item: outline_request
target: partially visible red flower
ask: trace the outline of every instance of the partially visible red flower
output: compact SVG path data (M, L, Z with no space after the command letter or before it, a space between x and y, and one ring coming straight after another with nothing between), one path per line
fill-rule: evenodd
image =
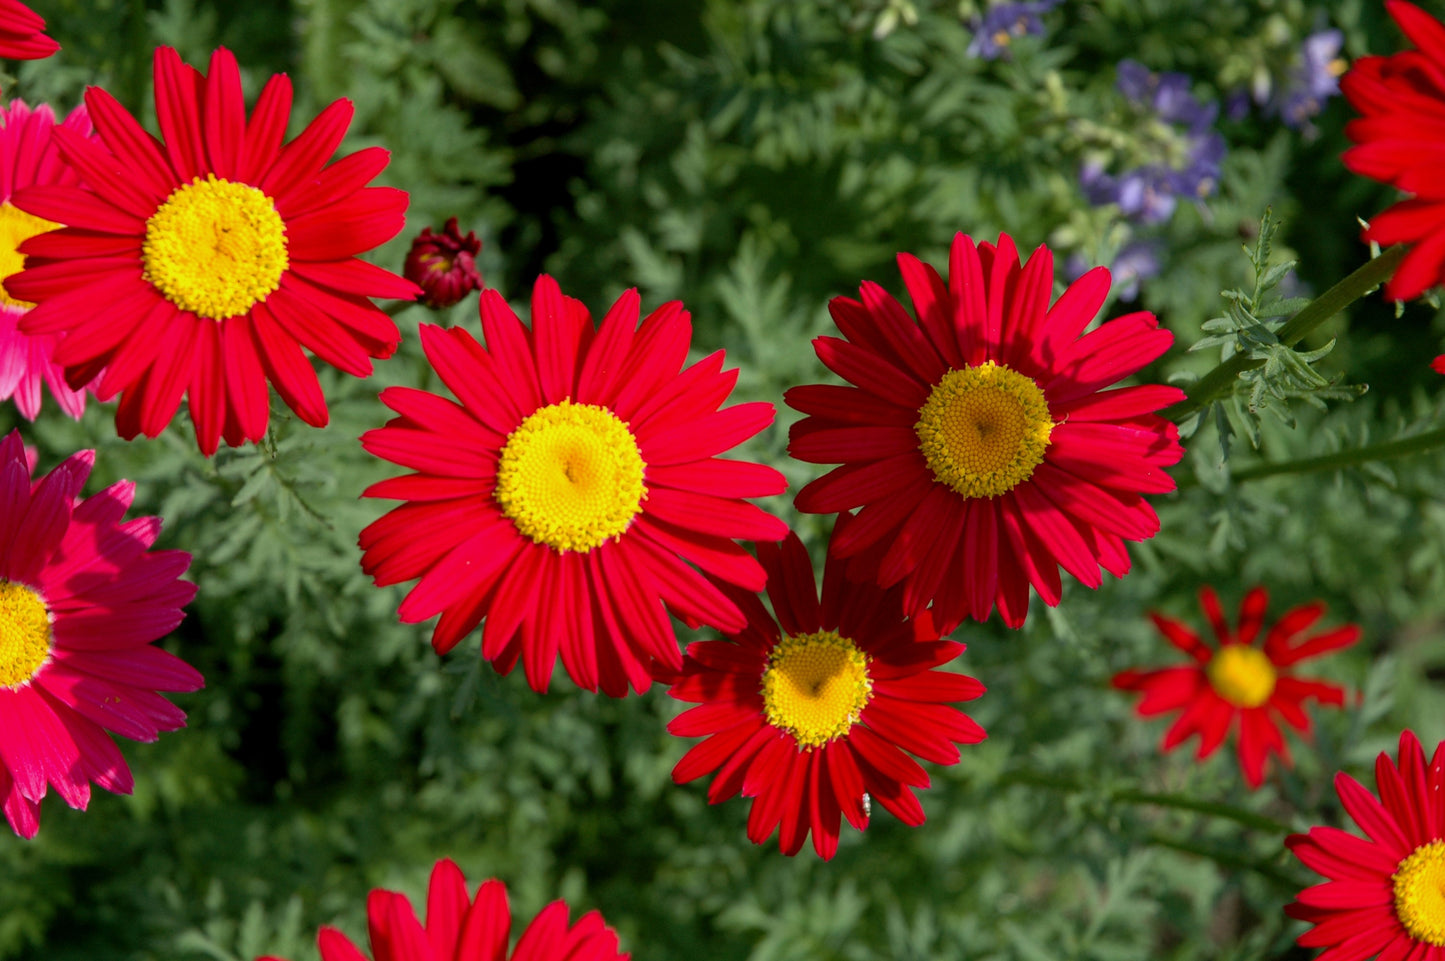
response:
M464 237L460 234L457 217L450 217L441 234L434 234L430 227L425 227L413 242L404 264L404 276L422 288L421 301L433 309L446 308L458 303L466 294L481 287L482 281L474 260L481 248L481 241L470 230Z
M797 509L814 514L862 509L836 549L846 557L877 543L884 548L872 570L854 567L856 577L874 576L885 586L902 582L906 609L916 615L930 604L939 629L949 633L966 617L985 621L996 605L1007 625L1018 628L1026 619L1031 585L1047 605L1061 601L1060 567L1091 589L1101 586L1102 569L1121 577L1131 568L1125 542L1153 537L1160 523L1144 495L1172 491L1176 485L1165 469L1183 456L1175 426L1153 412L1185 397L1176 387L1148 384L1104 390L1167 352L1174 336L1145 311L1121 316L1086 333L1107 296L1111 274L1101 266L1081 276L1051 305L1054 277L1052 252L1041 245L1023 266L1012 238L1001 234L997 246L958 234L951 249L947 280L907 253L897 258L916 318L876 283L863 282L858 300L838 296L828 307L844 338L818 337L813 346L824 364L853 386L807 385L786 390L785 402L807 415L791 428L789 452L805 462L841 465L803 487L796 498Z
M514 961L628 961L630 954L620 952L617 935L596 910L584 914L575 925L569 925L569 908L563 900L553 901L526 926L509 956L508 951L512 920L504 883L496 880L485 881L472 899L467 893L464 876L455 863L445 858L437 862L431 874L424 926L417 918L415 910L405 895L376 888L368 898L369 938L373 961L506 961L509 957ZM317 937L322 961L369 961L346 935L329 926L321 928ZM258 961L282 961L272 956Z
M1343 153L1343 164L1352 171L1414 195L1374 217L1362 237L1386 245L1401 243L1414 245L1384 289L1390 300L1408 300L1445 281L1445 179L1438 174L1445 152L1445 25L1414 5L1403 0L1386 0L1385 7L1415 47L1389 56L1359 57L1341 80L1341 89L1350 104L1364 116L1347 124L1346 135L1357 144Z
M1431 366L1434 371L1445 376L1445 354L1443 354L1438 356L1432 361Z
M1362 634L1358 625L1348 624L1296 641L1326 610L1321 601L1290 609L1268 630L1260 646L1254 645L1263 625L1268 599L1265 589L1257 586L1246 595L1240 607L1238 628L1230 630L1215 592L1208 585L1200 590L1200 602L1218 641L1217 648L1205 642L1184 623L1154 612L1150 615L1163 637L1192 658L1193 664L1149 670L1125 670L1111 680L1115 688L1144 692L1136 711L1146 717L1182 708L1182 714L1165 733L1161 749L1168 752L1196 733L1201 735L1197 758L1208 758L1222 743L1232 727L1237 729L1238 758L1246 781L1252 789L1262 786L1268 754L1275 753L1289 766L1289 751L1273 715L1277 715L1306 737L1313 729L1303 702L1312 698L1326 705L1343 706L1345 689L1323 680L1294 676L1290 670L1296 663L1354 644Z
M578 686L618 697L650 687L654 664L675 672L682 660L668 610L691 623L741 630L745 615L700 570L750 591L762 589L764 570L735 540L779 540L787 533L782 521L744 500L782 492L786 479L770 466L722 457L773 422L773 405L759 401L723 407L738 373L724 370L722 350L685 367L692 333L690 317L678 301L661 306L640 322L637 291L624 292L598 326L582 303L563 295L555 280L544 275L534 285L528 329L496 290L484 290L479 302L485 348L461 327L420 326L421 345L437 375L458 401L406 387L389 387L379 396L399 416L361 438L368 452L416 472L376 483L363 495L406 502L361 531L362 568L381 586L419 579L398 608L401 620L413 624L440 615L431 640L438 653L447 652L481 623L483 656L504 674L522 661L529 685L545 693L558 658Z
M395 325L370 297L415 299L417 286L357 257L402 230L408 194L396 188L366 186L388 164L389 152L374 146L332 161L354 112L347 99L330 104L298 137L286 143L292 88L285 74L271 77L247 119L238 62L225 48L214 52L207 75L182 62L176 50L162 46L154 57L158 141L107 92L91 86L84 97L99 137L96 141L58 127L53 136L65 159L78 170L86 186L29 186L11 198L16 208L67 227L32 237L20 246L28 268L4 281L11 296L36 304L19 325L24 334L65 334L55 356L73 387L86 383L104 368L96 393L103 401L120 393L115 422L121 437L157 436L173 418L186 395L200 451L211 456L223 437L232 447L264 436L270 413L269 381L304 422L319 427L329 422L325 398L307 352L347 373L366 377L373 359L391 356L401 337Z
M0 58L27 60L46 58L59 50L61 45L44 34L45 20L18 0L0 0Z
M1397 764L1385 752L1378 756L1375 768L1378 798L1345 772L1336 774L1335 786L1343 807L1367 838L1332 827L1315 826L1306 834L1291 835L1284 843L1306 866L1330 880L1300 891L1297 900L1284 909L1289 916L1314 925L1296 939L1302 947L1327 949L1317 956L1318 961L1445 961L1445 744L1438 745L1428 765L1417 735L1408 730L1401 733Z
M907 825L923 824L925 813L912 789L929 787L929 775L908 754L939 764L956 764L961 756L955 745L983 741L986 732L952 703L977 699L985 688L972 677L937 669L964 652L964 644L940 639L928 611L912 621L903 611L902 588L847 581L843 562L830 545L819 601L812 561L796 534L790 533L782 545L757 544L774 613L770 615L757 597L720 583L747 615L747 626L724 640L695 641L688 648L681 677L668 692L676 699L699 704L671 721L667 730L680 737L705 737L674 766L673 779L680 784L716 772L707 796L714 805L740 793L753 799L748 822L748 838L759 845L781 824L780 847L789 856L796 854L811 831L815 852L826 860L836 853L842 817L860 831L868 826L870 796ZM855 520L843 514L834 529L835 543Z

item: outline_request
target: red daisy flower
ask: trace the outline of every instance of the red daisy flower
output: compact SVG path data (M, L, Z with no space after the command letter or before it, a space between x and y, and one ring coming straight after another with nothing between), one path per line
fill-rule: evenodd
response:
M29 60L46 58L59 50L61 45L44 34L45 20L18 0L0 0L0 58Z
M1375 956L1381 961L1445 961L1445 744L1438 745L1428 766L1416 734L1407 730L1401 734L1397 766L1386 753L1379 754L1375 770L1379 799L1346 773L1337 773L1334 784L1344 808L1367 836L1368 840L1332 827L1316 826L1305 835L1290 835L1285 844L1308 867L1331 880L1300 891L1297 901L1284 908L1288 915L1315 925L1297 938L1300 946L1329 948L1318 955L1318 961L1361 961Z
M116 793L129 793L134 782L122 755L106 731L144 742L184 726L186 715L156 691L194 691L203 685L196 670L151 643L177 627L196 588L178 577L189 567L190 555L180 550L148 551L161 527L153 516L121 521L132 500L134 485L124 480L83 501L77 498L94 462L94 451L81 451L35 480L19 434L14 431L0 443L0 796L8 822L18 834L31 838L38 829L39 803L52 785L73 809L88 806L91 782Z
M507 953L512 919L504 883L494 879L482 883L474 900L468 896L462 871L449 859L438 860L430 877L425 926L417 919L413 906L403 894L377 889L368 897L369 938L374 961L506 961L509 957L514 961L627 961L631 954L619 953L618 936L597 911L590 911L569 927L569 908L563 900L553 901L527 925L511 954ZM322 926L317 937L322 961L368 961L367 956L336 928ZM272 956L259 961L281 961Z
M183 63L174 49L160 47L154 56L157 115L164 142L157 141L105 91L91 87L84 96L100 142L57 128L54 139L89 187L37 186L17 192L12 202L32 215L69 226L31 238L22 245L29 269L5 281L12 296L39 304L20 323L25 334L66 334L55 355L72 385L84 384L105 367L96 392L104 400L121 393L115 422L122 437L159 435L186 394L200 450L212 455L221 437L234 446L262 437L269 419L268 379L304 422L323 427L329 417L318 379L302 348L353 376L369 375L371 359L390 356L400 339L396 326L368 297L415 298L416 285L353 256L392 238L403 226L407 194L394 188L364 186L385 167L390 154L375 146L328 164L353 115L350 100L335 101L297 138L284 145L292 90L285 74L270 78L247 121L237 62L224 48L213 53L208 76Z
M1391 55L1359 58L1341 80L1341 89L1350 104L1364 116L1347 124L1345 133L1356 145L1343 153L1343 163L1353 172L1389 184L1415 196L1374 217L1362 238L1385 245L1405 243L1414 245L1384 289L1389 300L1408 300L1445 281L1445 182L1436 174L1445 151L1445 26L1417 7L1402 0L1386 0L1386 9L1416 48Z
M845 339L819 337L813 345L824 364L854 386L811 385L787 390L786 403L809 416L792 426L790 452L802 461L843 465L805 486L796 497L799 510L820 514L863 508L835 549L845 557L882 543L875 574L882 586L904 583L905 609L916 615L932 601L935 621L946 634L968 616L985 621L996 603L1007 625L1018 628L1026 618L1030 583L1049 606L1060 600L1059 565L1091 588L1101 584L1100 566L1121 577L1131 565L1122 541L1147 539L1158 530L1157 516L1141 495L1175 489L1165 469L1182 457L1176 428L1152 412L1185 396L1174 387L1149 385L1102 391L1165 353L1174 338L1147 312L1128 314L1081 336L1107 296L1111 276L1102 266L1083 275L1051 306L1053 254L1042 245L1022 268L1012 239L1003 234L997 247L958 234L952 246L948 281L907 253L898 260L918 321L878 285L864 281L860 301L836 297L829 309Z
M528 682L545 692L558 654L577 685L616 696L649 688L651 661L675 670L682 662L664 604L687 621L741 630L745 619L732 600L687 563L747 590L762 589L764 570L733 539L778 540L786 525L741 499L781 493L787 482L771 467L717 457L771 424L772 404L749 403L718 409L735 384L737 371L722 372L722 350L683 370L691 337L690 317L678 301L661 306L638 327L639 297L625 292L596 328L585 308L544 275L534 286L530 331L495 290L484 290L480 304L485 349L463 329L421 326L422 347L438 375L461 403L409 388L387 388L380 398L401 416L361 438L374 455L420 472L374 484L365 495L409 501L362 531L363 567L381 586L421 578L399 607L400 619L411 624L442 614L431 639L439 654L451 649L486 617L482 654L505 674L522 658Z
M812 563L798 536L790 533L781 546L758 544L776 620L756 597L724 585L748 616L744 630L728 632L729 640L697 641L688 646L682 675L669 692L676 699L699 704L672 720L667 729L676 736L708 738L690 749L673 770L674 781L682 784L716 771L707 796L714 805L739 793L752 798L747 834L754 843L763 843L781 822L780 847L789 856L797 854L810 830L815 851L826 860L836 852L842 815L859 831L868 827L870 796L905 823L917 827L926 817L912 789L928 787L929 775L905 751L936 764L954 764L961 757L954 743L977 743L986 737L983 728L949 702L973 700L985 687L971 677L935 669L964 652L964 644L939 639L928 611L912 621L903 613L902 589L847 582L834 546L857 521L843 514L833 532L819 602Z
M0 281L24 268L24 257L17 248L28 238L61 226L20 211L9 202L13 192L35 184L79 184L79 175L62 160L51 136L57 122L50 106L42 104L33 109L16 99L6 108L0 108ZM93 382L73 390L65 381L63 368L52 359L61 338L58 334L27 335L19 330L19 322L34 305L11 297L0 284L0 399L13 398L22 416L33 422L42 407L41 384L45 383L63 411L76 420L83 414L87 389L93 389ZM91 136L92 128L85 106L76 107L60 125L80 136Z
M1343 706L1344 688L1321 680L1294 676L1288 670L1297 663L1354 644L1362 635L1358 625L1345 625L1296 641L1326 610L1322 601L1293 608L1269 629L1260 648L1253 645L1262 627L1268 601L1266 590L1257 586L1246 595L1240 607L1238 628L1232 632L1225 620L1217 595L1207 586L1200 589L1200 602L1220 645L1212 648L1184 623L1154 612L1150 616L1165 639L1193 658L1194 664L1150 670L1125 670L1112 679L1113 687L1145 693L1136 710L1142 718L1182 708L1183 712L1165 734L1161 749L1168 752L1196 733L1201 736L1197 757L1202 760L1215 752L1238 719L1238 754L1244 777L1252 789L1262 786L1268 754L1275 753L1289 766L1289 752L1273 713L1307 737L1312 725L1303 703L1312 698L1325 705Z

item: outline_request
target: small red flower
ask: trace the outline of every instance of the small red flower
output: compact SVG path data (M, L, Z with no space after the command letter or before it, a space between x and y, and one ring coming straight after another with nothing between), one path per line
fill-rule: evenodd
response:
M481 248L481 241L470 230L464 237L460 234L457 217L448 218L442 234L434 234L428 226L415 238L406 258L403 275L422 289L421 302L434 309L441 309L457 304L468 292L481 288L482 280L474 261Z
M496 880L485 881L472 899L467 893L464 876L455 863L445 858L437 862L430 877L425 926L417 918L415 910L404 894L378 889L372 891L367 901L370 943L373 961L506 961L509 957L514 961L628 961L631 955L619 952L618 936L597 911L589 912L569 926L569 908L563 900L553 901L527 925L509 956L508 949L512 920L504 883ZM345 935L333 927L321 927L317 938L322 961L367 961L366 955ZM281 961L272 956L258 961Z
M1341 80L1341 89L1350 104L1364 116L1347 124L1346 135L1357 144L1344 152L1342 160L1351 171L1415 195L1373 218L1362 237L1385 245L1404 243L1414 245L1384 289L1390 300L1408 300L1445 281L1445 179L1439 176L1439 157L1445 150L1445 26L1416 6L1403 0L1386 0L1386 9L1416 48L1390 55L1359 58Z
M0 0L0 58L26 60L46 58L58 51L61 45L44 34L45 20L18 0Z
M984 692L983 684L965 675L937 670L963 652L964 644L941 640L928 611L912 621L903 612L902 589L846 581L842 561L830 545L819 602L812 562L797 535L790 533L782 545L757 544L774 613L770 615L757 597L720 583L747 615L747 626L724 640L698 641L688 647L682 675L669 692L675 699L699 704L668 724L672 735L708 738L690 749L673 770L673 780L682 784L716 771L707 797L716 804L740 793L753 798L747 834L754 843L763 843L781 823L780 848L789 856L797 853L811 830L815 852L826 860L836 853L842 816L861 832L869 822L869 796L908 825L922 825L926 816L912 789L928 787L929 775L908 754L939 764L955 764L961 758L955 745L983 741L985 730L951 703L972 700ZM854 520L843 514L834 530L834 543Z
M1431 366L1434 371L1445 376L1445 354L1443 354L1438 356L1432 361Z
M1306 834L1290 835L1285 844L1307 866L1330 880L1302 890L1296 901L1285 908L1287 915L1314 925L1297 938L1300 946L1329 949L1318 955L1318 961L1406 961L1445 961L1445 744L1438 745L1428 765L1417 735L1407 729L1400 737L1397 765L1386 753L1379 754L1375 769L1378 798L1346 773L1337 773L1334 784L1345 810L1368 839L1332 827L1315 826Z
M1231 632L1212 587L1200 590L1200 602L1220 645L1213 648L1182 622L1152 612L1150 616L1165 639L1193 658L1194 664L1150 670L1126 670L1113 677L1113 687L1145 693L1136 710L1145 717L1183 708L1183 712L1165 734L1161 749L1168 752L1196 733L1201 737L1197 758L1203 759L1216 751L1238 719L1238 752L1242 771L1251 788L1262 786L1268 754L1277 753L1288 766L1289 752L1273 713L1307 737L1312 725L1303 703L1312 697L1322 704L1341 706L1344 702L1344 688L1321 680L1294 676L1288 671L1295 663L1355 644L1362 633L1357 625L1346 625L1294 642L1324 614L1325 605L1318 601L1291 609L1267 631L1261 647L1253 646L1263 624L1267 603L1266 589L1257 586L1246 595L1240 607L1238 628Z

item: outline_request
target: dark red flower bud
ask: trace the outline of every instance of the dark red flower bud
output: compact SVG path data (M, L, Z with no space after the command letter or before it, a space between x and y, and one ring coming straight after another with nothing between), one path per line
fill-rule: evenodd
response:
M405 261L404 276L424 289L420 301L434 309L450 307L458 302L469 292L481 286L481 277L476 267L474 258L481 248L481 241L470 231L463 237L459 231L457 218L453 217L447 221L443 231L435 235L429 226L415 239Z

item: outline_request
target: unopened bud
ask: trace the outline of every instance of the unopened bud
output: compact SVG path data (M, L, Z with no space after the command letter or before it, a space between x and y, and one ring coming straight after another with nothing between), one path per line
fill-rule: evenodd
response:
M440 234L434 234L430 227L424 228L413 243L404 263L404 276L423 288L421 302L434 309L450 307L458 302L469 292L481 286L481 277L473 260L481 248L481 241L470 231L463 237L459 232L457 218L451 217Z

